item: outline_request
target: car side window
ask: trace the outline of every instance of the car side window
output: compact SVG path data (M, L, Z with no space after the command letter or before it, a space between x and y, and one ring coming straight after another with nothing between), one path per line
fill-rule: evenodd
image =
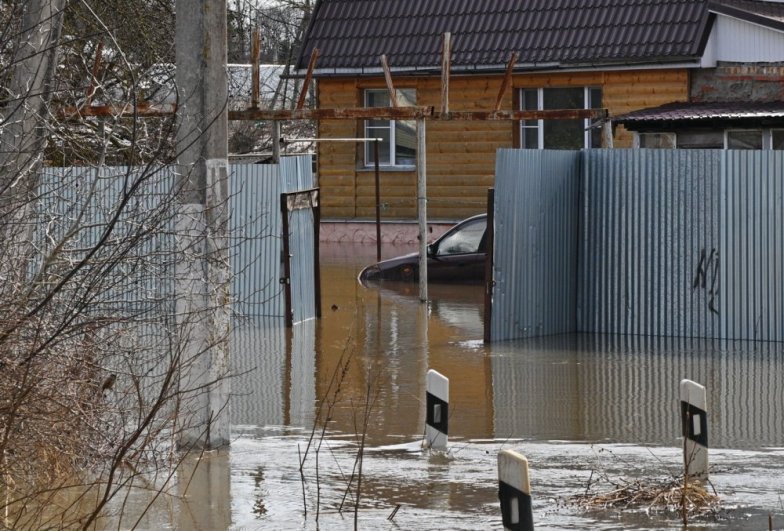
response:
M437 255L440 256L476 253L480 252L480 244L482 243L486 225L486 219L478 219L461 227L456 231L444 237L438 244Z

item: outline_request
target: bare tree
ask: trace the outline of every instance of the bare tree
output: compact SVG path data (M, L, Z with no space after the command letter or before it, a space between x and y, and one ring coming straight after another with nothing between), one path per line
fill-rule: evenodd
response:
M173 273L177 258L172 236L178 192L172 172L164 165L177 157L172 148L176 125L172 117L146 121L119 111L88 120L62 111L95 98L115 109L136 108L144 72L166 60L165 53L143 59L124 47L122 30L98 10L99 1L32 0L0 6L0 74L10 81L0 103L0 206L0 430L0 517L5 528L90 527L113 506L123 513L126 499L138 488L157 493L165 490L180 460L175 443L181 430L205 430L209 427L188 413L205 390L179 378L198 362L200 352L186 354L175 325ZM79 152L80 167L53 167ZM181 316L185 326L199 326L202 315ZM108 160L126 162L126 167L109 168ZM119 514L120 523L131 516Z

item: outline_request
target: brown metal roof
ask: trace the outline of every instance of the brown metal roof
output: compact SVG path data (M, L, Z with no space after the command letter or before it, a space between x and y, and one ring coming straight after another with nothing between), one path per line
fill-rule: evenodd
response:
M681 102L669 103L658 107L639 110L612 118L614 123L624 124L628 128L634 130L643 127L676 124L684 125L689 124L697 125L721 122L732 122L738 124L753 124L758 126L774 123L780 124L784 122L784 101L774 101L770 102L721 102L699 103Z
M317 0L297 67L304 69L313 48L318 48L320 52L317 74L340 73L340 69L378 71L380 54L387 54L392 70L437 70L440 64L441 35L445 32L452 32L453 48L452 67L454 71L504 67L512 52L518 52L520 69L551 68L598 64L631 64L690 61L700 56L709 28L708 0L331 0Z

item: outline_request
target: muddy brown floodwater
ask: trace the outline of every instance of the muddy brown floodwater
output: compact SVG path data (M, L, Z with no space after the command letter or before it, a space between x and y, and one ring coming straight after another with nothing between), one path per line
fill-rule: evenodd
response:
M589 482L601 474L617 481L639 478L652 481L679 474L682 467L678 394L679 380L690 377L708 389L711 481L725 508L718 518L691 520L689 529L767 529L770 515L776 528L784 528L784 345L589 335L570 335L484 345L482 341L482 288L477 286L430 286L430 303L419 304L416 285L390 285L369 289L355 281L361 266L374 261L375 247L335 244L322 246L323 318L286 330L275 320L256 319L237 323L233 344L234 371L231 451L207 455L194 474L190 460L181 469L179 478L193 477L175 488L182 498L161 498L141 523L149 529L352 529L357 486L347 489L363 430L365 438L357 519L359 529L451 530L502 529L497 496L496 455L504 447L526 454L531 467L534 519L537 529L683 529L678 516L651 511L579 510L568 499L584 492ZM424 423L425 373L431 367L450 378L450 453L442 456L419 449ZM331 417L325 433L310 434L319 407ZM384 257L406 252L407 248L387 247ZM303 483L298 462L306 454ZM374 401L365 416L368 392Z

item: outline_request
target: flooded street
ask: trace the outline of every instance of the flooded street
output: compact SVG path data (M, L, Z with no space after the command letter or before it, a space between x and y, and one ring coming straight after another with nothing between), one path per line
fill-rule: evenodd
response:
M359 472L358 450L364 430L358 522L360 529L501 529L496 461L498 451L507 447L526 455L530 463L534 518L537 529L682 529L678 515L609 510L582 511L569 502L570 497L584 493L590 482L604 476L618 482L632 479L659 480L679 474L682 467L678 390L682 377L704 383L708 392L711 480L726 509L718 518L691 521L688 528L767 529L771 512L776 529L784 525L784 345L706 342L701 340L573 335L485 345L482 341L482 288L477 286L430 286L430 304L419 304L415 285L366 289L355 280L361 266L374 261L374 247L330 244L322 246L323 318L285 331L277 322L256 320L240 323L234 336L233 441L230 453L206 456L187 490L186 503L153 510L144 521L151 527L214 529L353 529L356 482L347 491L348 477ZM430 367L450 378L449 455L420 450L424 424L425 374ZM325 432L313 422L319 412L330 419ZM406 252L408 248L385 248L384 257ZM298 467L304 457L303 478Z

